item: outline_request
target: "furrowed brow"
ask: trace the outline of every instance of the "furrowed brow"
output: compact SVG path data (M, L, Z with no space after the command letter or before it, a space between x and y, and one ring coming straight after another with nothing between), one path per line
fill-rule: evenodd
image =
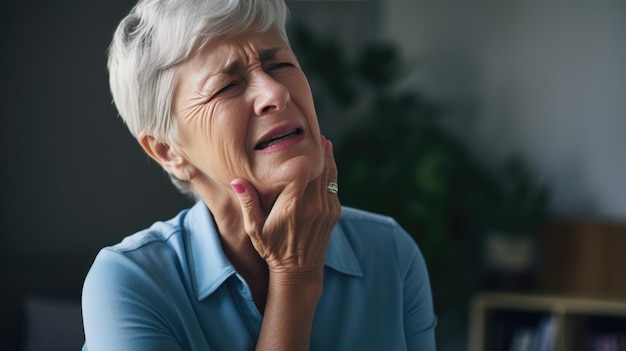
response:
M230 63L226 66L218 71L214 73L207 75L202 84L206 84L207 80L212 78L221 74L230 75L230 76L235 75L243 69L243 64L240 60L235 60ZM259 50L259 60L262 62L271 60L275 58L277 52L284 49L284 47L274 47L269 49Z

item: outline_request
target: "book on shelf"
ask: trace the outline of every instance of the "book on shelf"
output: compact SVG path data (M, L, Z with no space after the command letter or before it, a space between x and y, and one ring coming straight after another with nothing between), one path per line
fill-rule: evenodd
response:
M588 341L588 350L593 351L626 351L626 333L622 332L617 333L595 333L591 335Z
M536 334L535 328L519 327L514 333L512 338L511 343L510 351L532 351L532 347L535 337L535 332Z
M558 326L555 316L547 316L542 319L537 327L519 327L513 334L511 341L510 351L554 351Z

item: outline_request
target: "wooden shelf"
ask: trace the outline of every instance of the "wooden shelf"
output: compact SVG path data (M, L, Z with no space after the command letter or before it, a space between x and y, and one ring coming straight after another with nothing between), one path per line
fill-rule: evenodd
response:
M519 324L532 323L546 317L553 318L555 325L554 350L576 350L576 338L582 338L581 325L586 324L595 318L616 318L619 324L626 326L626 300L611 300L562 296L523 294L493 293L484 293L476 296L472 301L470 315L470 351L477 351L506 350L512 340L507 340L508 335L498 335L498 331L503 334L515 327L515 316L519 321L526 319ZM487 341L499 340L497 346L489 345Z

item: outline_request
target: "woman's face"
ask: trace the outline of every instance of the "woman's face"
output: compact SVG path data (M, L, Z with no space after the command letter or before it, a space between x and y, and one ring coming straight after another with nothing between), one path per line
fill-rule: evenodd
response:
M213 194L221 188L231 191L229 183L235 178L243 178L249 181L261 195L277 194L288 183L297 177L305 177L310 180L318 176L323 168L323 151L321 147L320 133L311 93L307 80L291 50L275 29L264 33L247 34L231 39L217 39L210 42L196 55L180 67L173 103L173 110L178 122L180 141L177 145L178 151L192 169L194 186L201 195L205 189Z

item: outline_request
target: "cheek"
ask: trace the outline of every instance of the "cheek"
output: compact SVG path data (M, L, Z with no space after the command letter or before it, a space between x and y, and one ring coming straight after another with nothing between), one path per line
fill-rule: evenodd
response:
M218 152L208 161L212 163L212 167L213 173L221 174L221 182L229 183L234 177L247 177L250 172L250 163L244 148L241 145L240 138L234 138L225 133L217 136L217 143L212 143Z
M243 103L239 104L230 102L222 104L216 104L212 112L212 116L209 128L209 132L205 140L210 140L209 146L213 151L207 150L207 154L211 154L210 160L212 175L221 174L222 181L229 183L234 177L240 177L247 176L250 172L250 163L249 156L246 151L246 139L248 123L245 122L245 115L240 107Z
M317 117L314 104L312 93L310 89L309 84L305 76L303 75L295 79L290 83L291 87L290 91L293 100L298 102L298 104L310 122L314 122L313 124L317 125Z

